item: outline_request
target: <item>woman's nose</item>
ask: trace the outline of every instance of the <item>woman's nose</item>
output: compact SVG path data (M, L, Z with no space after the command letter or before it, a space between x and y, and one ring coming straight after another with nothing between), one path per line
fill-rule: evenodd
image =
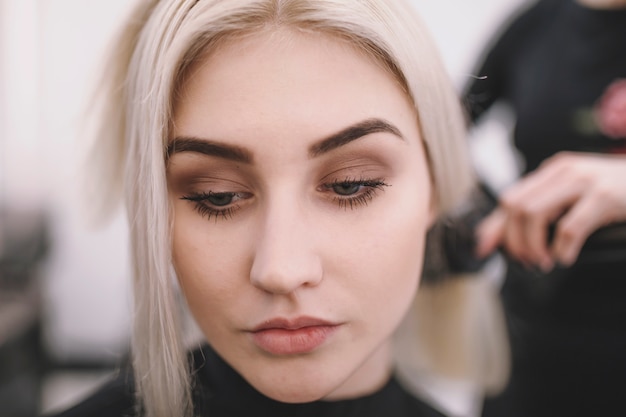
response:
M314 249L315 243L315 226L302 215L302 210L297 208L292 205L291 208L282 208L278 210L268 210L261 228L261 233L254 250L254 258L250 273L250 280L253 285L269 293L278 294L289 294L302 287L310 287L318 285L322 281L323 271L321 261Z

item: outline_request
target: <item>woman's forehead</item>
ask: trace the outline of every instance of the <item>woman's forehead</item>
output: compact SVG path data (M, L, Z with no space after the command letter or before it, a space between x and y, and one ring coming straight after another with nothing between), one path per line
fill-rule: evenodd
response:
M247 38L236 40L216 51L194 70L181 90L169 143L198 139L219 147L246 151L255 162L288 163L308 163L327 138L339 137L333 143L345 142L344 137L354 139L384 132L402 140L392 146L413 146L421 142L415 109L395 80L368 57L341 41L329 36L296 33L289 37L267 34L262 38Z
M315 46L319 55L319 59L332 60L334 56L347 55L357 57L360 62L376 66L390 75L404 92L410 98L404 77L394 65L390 65L391 59L385 58L381 51L376 51L369 41L357 41L358 37L337 31L325 31L287 25L269 25L261 29L241 32L219 36L208 45L203 48L199 48L199 52L195 56L186 58L186 62L178 78L175 100L180 96L180 92L185 89L190 80L196 76L203 68L217 64L222 64L225 59L233 63L232 56L254 63L250 68L256 68L255 64L265 60L268 51L274 51L284 52L286 59L294 50Z
M357 121L376 117L380 118L392 108L403 105L413 109L409 99L393 77L370 57L340 38L326 34L280 29L273 31L266 31L253 36L233 38L223 43L194 66L180 88L175 109L175 122L179 127L182 122L215 117L223 121L228 120L249 121L253 114L259 124L263 118L279 126L291 119L307 119L318 124L325 121L332 123L333 115L340 114ZM335 126L333 130L340 130L343 126ZM222 123L216 120L212 123Z

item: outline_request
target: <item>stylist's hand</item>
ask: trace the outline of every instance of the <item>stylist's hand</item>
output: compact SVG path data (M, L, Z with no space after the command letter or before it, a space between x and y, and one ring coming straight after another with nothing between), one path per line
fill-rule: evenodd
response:
M523 178L504 192L496 209L479 224L477 232L478 237L477 254L483 258L501 246L513 258L528 266L535 266L546 272L552 269L557 263L566 266L573 264L588 236L600 227L616 222L626 221L626 155L605 155L562 152L547 160L535 171ZM549 246L548 231L551 224L555 224L555 232L552 242Z

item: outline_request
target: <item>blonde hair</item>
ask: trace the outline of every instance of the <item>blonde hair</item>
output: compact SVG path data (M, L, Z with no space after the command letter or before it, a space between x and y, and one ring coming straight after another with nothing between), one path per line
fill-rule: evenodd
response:
M394 76L413 100L430 162L437 207L443 213L457 206L471 190L474 180L466 149L464 120L457 97L431 40L412 9L402 0L144 0L139 2L126 22L111 49L104 81L101 85L100 122L96 137L94 154L101 183L93 185L112 202L111 196L124 196L129 220L134 278L135 315L132 349L135 378L139 406L148 417L190 416L193 412L191 401L191 379L187 361L171 263L170 218L167 195L165 156L176 92L187 68L225 39L252 33L271 27L287 27L328 33L346 40L369 56Z

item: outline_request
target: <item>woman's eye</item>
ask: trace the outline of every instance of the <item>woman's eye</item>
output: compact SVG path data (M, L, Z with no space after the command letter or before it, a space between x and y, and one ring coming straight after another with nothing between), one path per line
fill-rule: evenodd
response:
M214 205L219 207L226 206L232 203L236 193L208 193L210 194L206 197L206 201Z
M362 184L350 182L345 182L343 183L336 183L332 185L332 188L335 193L345 196L352 195L358 192L362 188Z
M355 180L347 179L342 181L336 181L322 186L323 190L332 192L332 200L342 208L349 208L353 209L361 205L366 205L376 197L377 192L388 186L383 179L365 179Z
M251 198L250 193L226 192L212 192L210 191L191 194L181 197L182 200L187 200L193 203L196 210L200 215L208 219L215 218L215 219L222 218L226 219L231 218L240 207L237 203L242 200Z

